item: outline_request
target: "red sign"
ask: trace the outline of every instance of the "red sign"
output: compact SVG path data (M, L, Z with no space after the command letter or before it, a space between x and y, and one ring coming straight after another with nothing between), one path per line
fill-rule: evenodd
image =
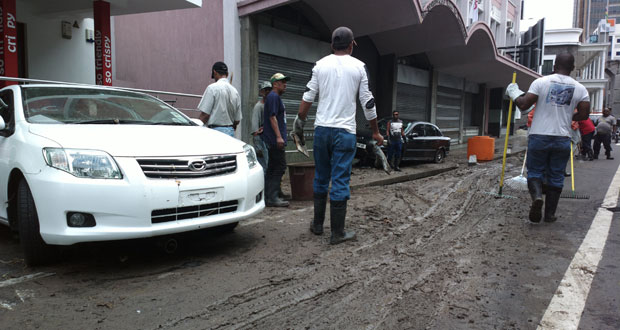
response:
M110 3L103 1L94 1L93 4L94 9L95 47L95 62L96 84L111 86L112 84L112 49L111 40L110 17Z
M14 77L18 77L18 65L17 42L17 32L16 9L16 0L0 0L0 35L2 35L2 40L0 43L0 76ZM17 83L13 82L0 81L0 85L1 87Z

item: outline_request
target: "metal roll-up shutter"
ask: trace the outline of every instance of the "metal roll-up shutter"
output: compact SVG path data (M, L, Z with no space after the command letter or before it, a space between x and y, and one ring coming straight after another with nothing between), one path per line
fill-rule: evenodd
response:
M455 89L439 86L437 92L437 104L436 123L444 135L451 138L451 143L458 143L460 135L460 126L462 99L462 91Z
M259 68L258 76L259 82L270 80L272 75L279 72L291 78L288 82L286 91L281 97L286 109L287 123L287 133L292 130L294 119L298 112L300 103L307 84L310 79L314 63L305 62L293 59L263 53L259 53ZM306 146L310 150L312 147L312 141L314 134L314 122L316 114L318 95L309 111L305 129ZM287 162L308 161L308 158L296 152L287 152ZM287 142L287 151L292 151L296 150L293 141Z
M397 86L396 109L399 113L401 118L412 119L423 121L428 121L427 106L428 102L429 90L427 87L422 87L410 84L402 83L398 83Z

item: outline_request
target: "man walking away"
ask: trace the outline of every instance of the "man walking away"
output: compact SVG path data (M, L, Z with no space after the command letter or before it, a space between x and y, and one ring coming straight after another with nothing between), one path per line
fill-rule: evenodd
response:
M214 129L233 137L237 126L242 118L241 103L239 95L237 91L230 83L228 79L228 69L225 63L221 62L217 62L213 65L211 78L215 79L215 83L210 84L206 89L200 102L197 109L201 111L199 119L210 128Z
M264 117L264 106L266 98L272 88L270 81L263 81L259 87L259 96L262 98L257 102L252 111L251 129L253 138L253 144L256 150L257 158L263 168L264 174L266 174L268 161L268 151L266 146L261 137L263 133Z
M295 134L303 140L303 128L310 107L318 93L319 101L314 127L315 131L313 150L315 160L314 197L314 218L309 229L316 235L322 235L329 184L331 180L330 203L331 231L330 244L336 244L356 238L354 232L344 230L347 205L350 194L349 186L352 163L356 150L356 123L355 119L356 109L355 97L359 92L359 100L373 131L373 137L380 145L384 142L377 126L375 100L369 89L367 71L364 63L351 56L355 43L352 31L346 27L339 27L332 32L332 44L333 54L324 57L315 64L294 123Z
M404 137L404 133L403 122L399 118L399 114L398 110L393 112L393 117L387 124L387 130L389 138L388 155L388 162L392 168L396 171L401 171L399 166L401 159L402 153L402 149Z
M279 198L278 193L280 189L281 179L285 172L286 168L285 149L287 137L286 130L286 118L285 107L281 99L281 95L285 92L289 78L281 73L276 73L271 78L272 90L267 96L265 101L263 133L262 137L266 144L268 149L268 158L267 173L265 179L265 188L266 206L273 207L288 207L289 203Z
M605 149L606 158L610 160L615 159L611 155L612 148L611 147L611 139L612 133L616 131L616 121L615 117L611 116L611 108L604 108L602 116L597 119L596 126L596 132L594 136L594 159L598 159L598 157L602 142Z
M570 73L574 68L574 56L567 52L557 55L555 62L553 74L534 80L527 93L522 92L516 84L510 84L507 88L506 93L522 111L529 108L536 102L536 108L528 138L527 160L528 182L528 187L532 200L529 216L530 222L540 222L542 215L543 198L542 193L543 182L547 185L546 198L544 202L544 221L553 222L557 220L555 214L564 182L564 171L570 155L571 121L587 120L590 110L590 103L588 93L585 87L570 77ZM578 112L573 112L576 107Z
M592 139L595 131L595 127L591 119L589 118L578 122L581 135L581 155L584 160L588 159L590 162L594 159L593 155L592 146Z

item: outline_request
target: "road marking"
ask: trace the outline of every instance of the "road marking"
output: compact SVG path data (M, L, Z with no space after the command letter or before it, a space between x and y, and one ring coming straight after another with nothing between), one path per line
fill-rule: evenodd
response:
M579 324L592 283L606 243L613 215L607 208L616 206L620 190L620 167L619 167L605 196L604 202L600 206L588 232L567 270L539 324L538 329L577 329Z
M17 278L15 278L7 280L0 282L0 288L9 286L17 284L31 280L55 275L55 273L46 273L38 272L40 273L36 273L27 275Z

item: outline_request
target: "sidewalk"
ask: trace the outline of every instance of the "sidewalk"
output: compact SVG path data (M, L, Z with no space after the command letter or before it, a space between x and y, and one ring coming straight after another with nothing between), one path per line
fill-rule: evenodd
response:
M365 187L385 185L414 180L436 175L445 172L453 170L461 166L468 166L467 149L467 144L451 146L451 149L444 162L440 164L430 163L420 163L408 162L403 164L401 173L392 171L390 176L382 170L371 168L359 168L353 167L350 186L352 191L358 189ZM527 146L527 133L519 130L514 136L510 136L507 156L512 156L524 152ZM501 160L503 156L504 138L495 139L495 151L494 160ZM282 180L282 190L287 194L291 194L290 181L287 170Z

